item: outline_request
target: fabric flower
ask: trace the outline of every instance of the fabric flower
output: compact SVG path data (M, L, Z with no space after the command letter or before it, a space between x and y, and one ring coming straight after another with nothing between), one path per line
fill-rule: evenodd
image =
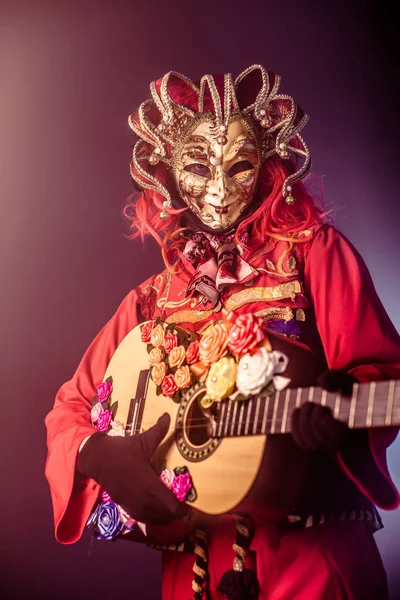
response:
M150 366L154 366L155 364L160 363L163 359L164 355L162 349L159 347L155 347L149 352L148 359Z
M91 420L92 424L95 424L97 421L100 415L104 410L101 403L99 402L98 402L92 407L91 412Z
M103 503L112 502L112 500L110 496L107 491L103 489L101 495L101 499Z
M111 421L111 428L108 432L108 435L111 436L115 437L119 436L120 437L124 437L125 435L125 429L122 423L118 421Z
M123 509L119 504L118 507L120 518L121 523L123 524L125 528L132 530L134 529L137 523L137 521L130 516L125 509Z
M199 357L207 366L219 360L224 354L226 350L228 337L228 332L225 323L216 323L208 328L203 334L199 343Z
M172 484L171 490L179 501L182 502L186 500L187 495L189 491L192 486L192 482L189 473L184 473L176 476Z
M150 341L151 344L156 347L161 347L164 341L165 335L164 328L159 324L155 326L151 332Z
M206 382L207 397L213 401L218 402L230 395L233 391L235 387L237 367L235 360L231 357L223 357L216 363L211 366Z
M178 339L177 335L171 332L169 332L165 335L164 344L164 348L166 353L169 354L174 347L178 346Z
M231 352L236 356L241 356L254 350L259 343L266 337L266 335L262 328L262 321L252 313L247 313L242 315L238 316L231 329L228 340L228 346Z
M169 355L169 365L171 368L176 367L180 367L182 364L185 358L186 352L184 346L180 345L181 346L173 347Z
M150 343L152 330L153 330L157 323L153 320L146 323L145 323L141 330L141 338L143 342L147 344Z
M186 365L177 369L174 376L176 384L177 385L179 389L184 389L190 386L192 379L191 371L187 365Z
M238 363L236 384L239 393L246 397L260 393L262 389L273 380L276 385L276 373L283 372L286 368L288 361L286 356L279 351L269 352L266 348L262 347L256 350L253 354L245 354ZM280 387L279 380L276 389L283 389L284 386ZM285 379L287 383L291 380L282 377L281 380Z
M172 374L170 374L165 376L162 382L161 387L162 392L164 396L173 397L176 392L178 391L178 387Z
M199 357L199 344L197 340L191 342L186 350L186 361L189 365L194 363L198 361Z
M109 428L112 416L112 413L108 410L103 410L98 417L96 426L99 432L106 432Z
M97 397L99 402L103 402L107 400L112 392L113 388L112 384L108 381L104 381L97 386Z
M120 513L117 505L113 502L107 502L100 505L98 512L97 519L98 539L113 540L122 532L124 525L120 519Z
M170 469L165 469L161 472L160 477L160 479L163 484L169 489L171 489L174 481L176 477L174 471Z
M161 362L154 365L151 372L151 377L153 381L156 386L160 386L162 383L167 371L167 365L163 362Z

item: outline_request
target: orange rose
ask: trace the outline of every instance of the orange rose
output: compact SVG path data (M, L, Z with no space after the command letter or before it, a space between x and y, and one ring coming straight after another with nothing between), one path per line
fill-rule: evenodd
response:
M153 346L157 347L161 347L164 341L165 335L164 328L159 324L154 327L154 328L151 333L150 342Z
M163 359L164 354L163 353L162 349L158 347L154 347L149 353L148 359L149 361L150 366L154 366L155 364L160 363Z
M169 355L169 365L171 368L176 367L180 367L184 361L186 352L184 346L177 346L173 348L172 349Z
M151 377L153 381L156 386L160 386L166 374L167 370L167 365L163 362L161 362L154 365L151 372Z
M189 387L191 383L192 379L191 373L189 367L186 365L181 367L176 371L174 376L176 385L179 387L177 388L183 389Z
M223 323L216 323L207 329L202 336L199 345L199 356L201 361L202 361L207 365L214 363L226 353L228 335L227 326Z

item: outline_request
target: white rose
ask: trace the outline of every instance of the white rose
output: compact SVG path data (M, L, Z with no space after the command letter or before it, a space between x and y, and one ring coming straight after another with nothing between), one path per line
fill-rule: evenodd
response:
M125 435L125 431L124 427L122 423L118 421L111 421L111 428L108 433L109 436L113 436L115 437L119 436L124 437Z
M257 394L273 380L276 373L282 373L286 368L288 361L285 355L277 351L269 352L266 348L262 347L256 350L253 354L245 354L240 360L238 365L236 385L239 393L246 397ZM286 386L290 380L280 377L280 383L279 387L281 387L284 379Z

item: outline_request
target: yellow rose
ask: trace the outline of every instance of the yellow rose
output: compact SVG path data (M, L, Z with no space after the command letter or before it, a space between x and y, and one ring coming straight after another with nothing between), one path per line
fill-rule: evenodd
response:
M211 366L206 382L207 397L214 402L218 402L230 395L234 390L236 382L237 365L235 361L232 357L223 357L216 363Z
M157 347L161 347L164 341L165 335L164 328L159 324L154 327L154 328L151 333L150 342L153 346Z
M192 379L191 371L187 365L186 365L177 369L174 376L176 385L179 387L177 388L183 389L189 387L191 383Z
M169 366L172 368L181 366L185 358L186 352L184 346L177 346L173 348L172 349L169 355Z
M200 360L204 362L207 365L214 363L226 353L228 337L228 333L226 325L223 323L216 323L208 328L203 334L199 343L199 354Z
M148 358L150 366L154 366L155 364L160 363L163 359L164 354L163 353L162 349L158 347L154 347L150 352Z
M151 372L151 377L153 381L156 386L160 386L166 374L167 370L167 365L163 362L161 362L154 365Z

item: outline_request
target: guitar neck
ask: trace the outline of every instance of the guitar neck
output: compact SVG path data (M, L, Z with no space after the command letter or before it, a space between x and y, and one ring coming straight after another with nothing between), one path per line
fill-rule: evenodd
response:
M344 396L339 393L331 393L319 387L289 388L268 396L254 396L246 401L227 401L220 403L215 420L214 438L235 436L286 433L290 432L291 417L294 410L304 404L310 402L329 407L336 419L346 424L351 428L367 428L371 427L400 426L400 380L354 384L352 396Z

